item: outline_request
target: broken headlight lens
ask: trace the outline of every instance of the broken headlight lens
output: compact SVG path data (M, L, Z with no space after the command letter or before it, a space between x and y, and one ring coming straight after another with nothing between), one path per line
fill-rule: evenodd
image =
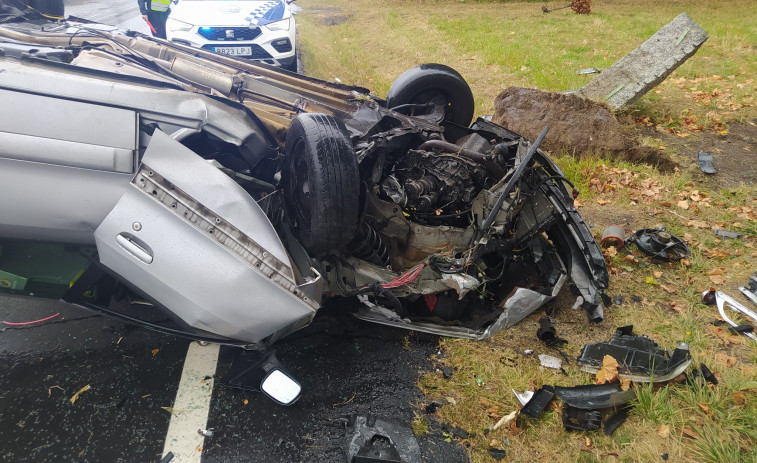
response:
M290 29L290 19L288 18L286 19L270 23L265 26L266 27L270 30L273 31L286 30Z
M195 26L192 24L186 23L172 18L168 18L166 22L166 26L169 31L174 32L182 32L189 31Z

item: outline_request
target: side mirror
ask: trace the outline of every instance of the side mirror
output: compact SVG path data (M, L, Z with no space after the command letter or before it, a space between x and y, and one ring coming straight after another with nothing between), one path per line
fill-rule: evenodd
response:
M301 387L299 383L293 378L280 369L277 368L272 370L266 375L261 384L260 389L270 398L281 405L290 405L295 402L300 397Z

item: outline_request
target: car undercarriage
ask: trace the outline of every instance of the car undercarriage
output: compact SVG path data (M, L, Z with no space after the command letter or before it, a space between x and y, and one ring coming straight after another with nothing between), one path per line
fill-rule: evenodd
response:
M335 297L354 298L355 315L363 320L442 335L482 339L514 324L553 298L567 282L592 323L603 320L601 294L609 282L605 261L591 233L572 203L578 192L539 145L483 118L473 120L472 91L458 73L443 65L420 65L399 77L384 101L363 88L332 83L95 24L30 21L0 24L0 92L8 103L0 121L0 194L20 194L26 199L0 206L0 240L22 246L46 241L92 248L76 277L68 280L54 296L85 307L115 310L129 292L168 312L188 335L261 348L309 323L320 306ZM29 182L43 179L60 186L58 198L38 198ZM6 290L28 296L31 286L27 283ZM0 247L0 271L15 274L5 260ZM64 127L53 135L49 127Z

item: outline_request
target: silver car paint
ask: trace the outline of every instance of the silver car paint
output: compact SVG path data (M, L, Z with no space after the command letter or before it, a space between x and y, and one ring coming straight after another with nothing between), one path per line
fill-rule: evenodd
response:
M305 295L298 285L288 256L272 225L255 201L235 182L182 145L157 130L150 141L140 170L122 198L96 231L95 236L101 263L165 307L191 326L234 339L256 343L287 326L301 326L310 322L318 307L318 302Z

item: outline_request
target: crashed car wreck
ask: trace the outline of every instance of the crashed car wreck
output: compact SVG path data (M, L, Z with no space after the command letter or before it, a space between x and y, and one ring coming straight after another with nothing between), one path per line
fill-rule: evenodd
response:
M172 333L259 349L309 324L321 305L335 297L354 297L357 317L372 322L448 336L483 339L515 323L554 297L567 281L593 323L603 319L600 295L609 282L605 262L592 234L573 205L575 189L538 145L484 119L472 120L474 104L469 86L457 72L443 65L420 65L397 78L385 101L358 87L333 83L104 26L84 23L50 22L26 17L26 21L0 23L0 196L14 200L0 203L0 276L5 293L50 297L129 318L129 300L144 300L172 316Z

